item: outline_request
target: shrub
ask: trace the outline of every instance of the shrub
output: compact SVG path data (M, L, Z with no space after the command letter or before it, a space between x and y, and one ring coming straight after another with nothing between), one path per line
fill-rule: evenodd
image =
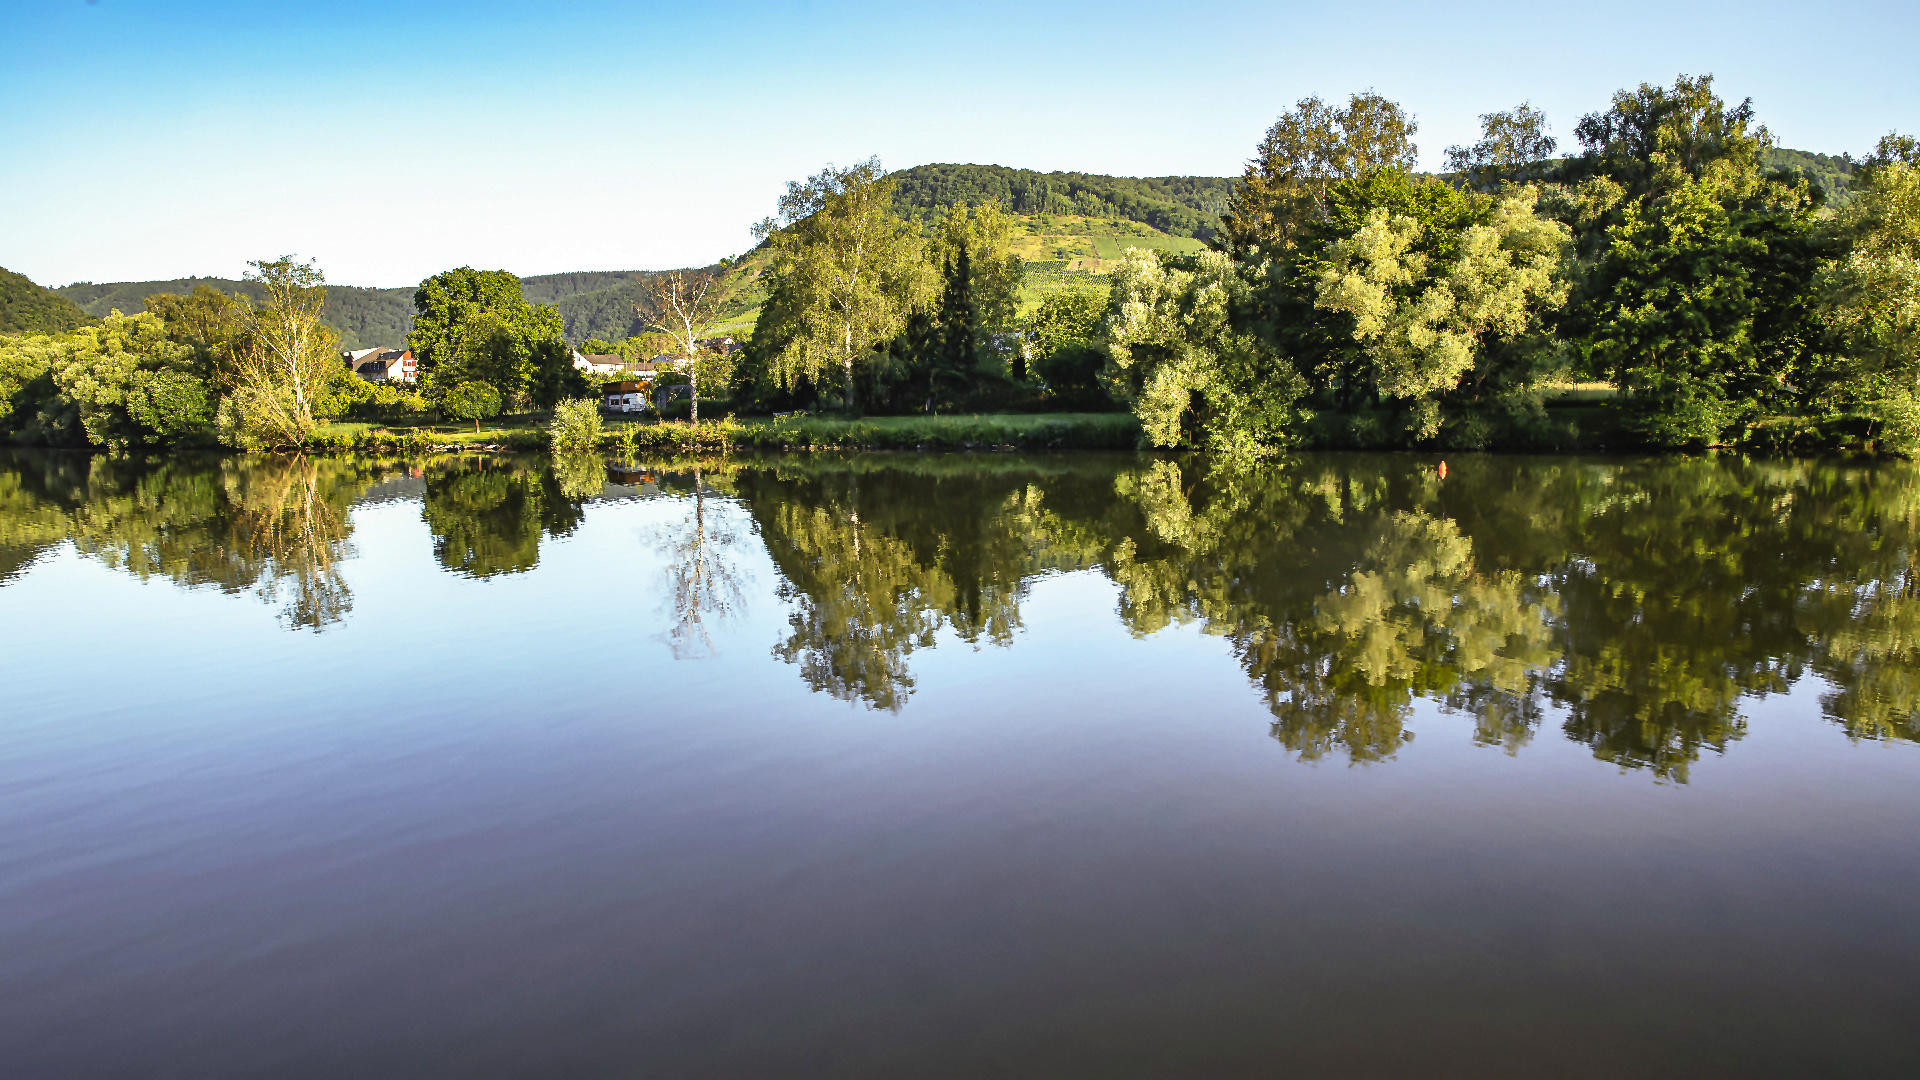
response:
M556 406L549 430L551 448L556 451L594 450L598 448L603 427L599 404L595 399L581 398L561 402Z

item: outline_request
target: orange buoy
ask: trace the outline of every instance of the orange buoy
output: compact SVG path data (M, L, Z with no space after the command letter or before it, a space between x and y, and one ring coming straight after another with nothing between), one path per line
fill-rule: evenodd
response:
M1447 466L1444 460L1438 463L1436 471L1439 478L1444 479L1447 474Z

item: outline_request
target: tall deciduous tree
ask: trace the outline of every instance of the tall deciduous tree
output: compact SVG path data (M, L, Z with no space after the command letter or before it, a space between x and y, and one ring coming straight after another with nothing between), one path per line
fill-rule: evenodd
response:
M1853 203L1840 216L1837 230L1848 248L1846 255L1824 269L1818 281L1824 317L1839 348L1847 358L1845 366L1858 395L1874 401L1894 446L1908 452L1920 449L1920 167L1889 154L1872 169Z
M703 376L724 384L731 375L728 353L703 347L701 341L710 337L729 293L729 265L723 262L717 270L674 270L656 277L649 292L650 310L641 310L649 329L667 335L682 356L692 395L690 418L697 423L700 382Z
M768 314L775 316L769 329L779 344L770 364L773 373L789 386L802 377L816 381L838 367L849 412L858 398L853 373L904 326L908 314L928 301L933 279L920 240L892 208L893 187L877 157L846 168L829 167L803 182L790 182L779 204L778 217L765 220L755 229L774 249Z
M255 261L246 279L262 286L263 302L246 310L246 333L251 346L241 362L235 396L240 413L240 426L247 436L277 445L303 446L317 423L314 406L340 365L337 334L321 322L326 292L323 273L310 261L303 263L289 256L274 261Z
M430 398L438 402L449 389L465 380L487 381L501 391L511 408L548 408L563 397L583 393L586 388L571 364L563 320L555 308L526 301L518 277L506 271L477 271L465 266L427 278L415 292L416 323L408 338Z
M1550 158L1557 147L1557 140L1548 134L1547 117L1528 102L1510 110L1481 115L1482 138L1470 146L1450 146L1447 150L1447 168L1461 173L1478 186L1491 189L1501 181L1523 178L1526 167Z
M1442 396L1458 388L1465 377L1486 365L1491 342L1539 332L1541 312L1559 308L1568 296L1562 268L1570 234L1565 226L1535 214L1538 191L1528 186L1502 196L1484 221L1474 221L1441 246L1450 253L1443 271L1436 272L1433 258L1417 249L1427 227L1417 218L1376 207L1355 233L1330 245L1316 281L1317 307L1352 316L1352 337L1361 344L1370 362L1362 374L1365 384L1405 405L1405 433L1416 442L1433 438L1440 430Z
M1414 168L1418 149L1412 141L1419 124L1398 104L1370 91L1352 95L1346 108L1335 109L1317 96L1305 98L1271 125L1230 198L1221 220L1220 244L1244 258L1262 250L1274 256L1293 246L1305 230L1326 217L1326 196L1335 183L1384 167Z
M201 351L216 380L224 386L232 386L251 345L246 336L246 299L225 293L201 283L187 295L156 293L145 298L145 309L164 320L170 340L192 346Z
M1629 200L1646 201L1679 189L1689 178L1709 182L1738 198L1750 194L1759 183L1761 156L1772 139L1764 126L1754 127L1755 112L1750 98L1730 108L1713 90L1713 76L1678 76L1672 88L1643 83L1635 91L1617 91L1608 110L1583 116L1574 131L1584 150L1584 165L1622 185Z
M1233 311L1250 303L1250 284L1230 257L1217 251L1182 258L1129 248L1115 273L1107 334L1110 359L1102 377L1113 397L1131 406L1153 445L1199 447L1233 458L1257 457L1289 441L1298 416L1293 405L1306 388L1289 363L1266 343L1234 326Z

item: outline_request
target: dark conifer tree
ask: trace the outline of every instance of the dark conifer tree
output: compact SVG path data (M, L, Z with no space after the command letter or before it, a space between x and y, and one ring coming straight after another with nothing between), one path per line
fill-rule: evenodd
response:
M962 244L955 255L947 260L943 271L945 282L937 316L939 328L937 351L933 366L933 381L936 393L955 394L970 388L975 376L980 346L980 335L972 292L972 271L970 257L966 245Z

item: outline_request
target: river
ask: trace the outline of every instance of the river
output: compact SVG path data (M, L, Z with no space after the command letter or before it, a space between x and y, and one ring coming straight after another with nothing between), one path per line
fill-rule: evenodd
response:
M603 462L522 457L108 457L4 451L0 477L0 1052L8 1077L1059 1076L1914 1076L1920 1056L1920 469L1909 463L1695 458L1453 457L1307 454L1237 471L1150 455L883 454Z

